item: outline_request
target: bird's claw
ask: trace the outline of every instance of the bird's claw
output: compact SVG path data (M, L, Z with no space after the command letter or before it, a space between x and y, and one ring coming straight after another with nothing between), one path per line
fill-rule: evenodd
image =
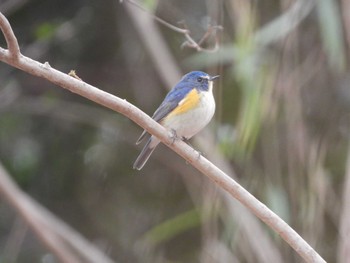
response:
M176 130L172 129L171 129L169 133L169 136L172 140L172 144L174 144L174 142L178 139L180 138L177 136Z

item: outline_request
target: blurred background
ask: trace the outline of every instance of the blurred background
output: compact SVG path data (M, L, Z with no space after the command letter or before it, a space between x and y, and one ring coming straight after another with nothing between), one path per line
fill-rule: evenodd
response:
M349 159L350 97L349 53L350 35L350 3L345 0L294 1L288 0L261 1L241 0L204 1L196 0L147 0L138 2L109 0L102 1L92 0L0 0L0 11L9 19L24 55L67 73L72 70L86 82L126 100L152 115L168 91L184 74L195 69L222 75L214 90L217 107L216 115L208 127L190 143L205 156L235 179L288 223L329 262L348 262L350 226L350 213L347 202L350 197L350 163ZM142 129L126 118L43 80L1 63L0 70L0 161L23 190L95 244L116 262L302 262L301 258L278 236L240 205L170 150L161 145L141 171L132 170L132 165L142 147L134 145ZM0 262L58 262L19 217L11 206L2 200L0 204ZM198 42L205 35L209 36L201 43L202 51L188 46L184 35L154 21L152 14L180 28L188 28L193 39ZM5 39L1 37L1 46L6 48Z

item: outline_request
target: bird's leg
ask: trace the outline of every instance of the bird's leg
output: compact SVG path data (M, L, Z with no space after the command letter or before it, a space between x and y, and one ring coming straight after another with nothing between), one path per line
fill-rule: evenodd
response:
M183 141L187 144L193 148L194 148L190 143L190 139L187 138L183 136L181 138L182 142Z
M176 140L180 138L177 136L176 130L172 129L170 129L169 134L169 136L172 140L172 145L175 141Z

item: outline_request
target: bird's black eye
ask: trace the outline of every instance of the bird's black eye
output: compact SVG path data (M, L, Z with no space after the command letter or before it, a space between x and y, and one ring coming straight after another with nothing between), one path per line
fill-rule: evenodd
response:
M203 78L202 77L198 77L197 80L198 82L202 82L203 80Z

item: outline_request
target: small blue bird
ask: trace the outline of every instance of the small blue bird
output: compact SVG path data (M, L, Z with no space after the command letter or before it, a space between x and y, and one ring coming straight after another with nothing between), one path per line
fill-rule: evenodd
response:
M206 73L199 71L193 71L183 76L181 80L175 86L167 95L159 107L151 117L171 132L175 137L187 140L189 139L200 131L209 123L213 116L215 111L215 102L212 91L213 85L213 80L217 79L220 76L214 76L212 77ZM160 140L154 136L149 134L144 130L135 144L139 144L148 134L149 139L133 165L133 169L141 170L158 144L160 143Z

